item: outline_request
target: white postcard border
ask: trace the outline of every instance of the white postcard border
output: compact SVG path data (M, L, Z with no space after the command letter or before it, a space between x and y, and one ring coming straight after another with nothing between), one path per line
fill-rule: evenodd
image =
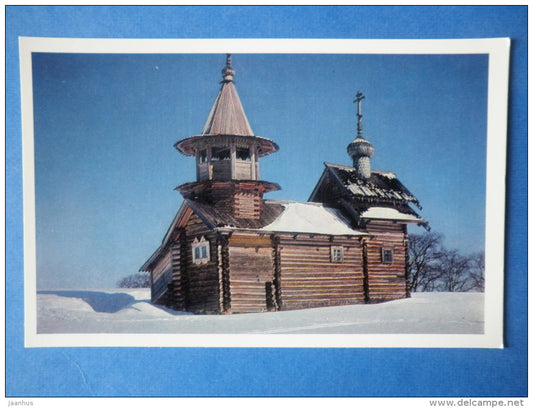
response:
M20 37L19 41L22 115L23 160L24 271L25 347L380 347L503 348L503 310L506 152L507 144L507 114L510 38L434 40L364 40L340 39L97 39ZM31 56L32 52L153 54L160 53L219 53L366 54L489 54L487 127L486 208L486 248L485 332L481 335L377 334L368 335L348 334L310 334L294 335L272 334L49 334L37 334L35 211L35 198L32 72Z

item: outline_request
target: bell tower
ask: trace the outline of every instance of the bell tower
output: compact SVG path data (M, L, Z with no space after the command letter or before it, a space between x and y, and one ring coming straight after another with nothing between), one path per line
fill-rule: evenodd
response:
M180 152L196 158L196 182L182 184L176 188L185 198L196 200L230 209L235 217L256 219L260 218L263 208L263 193L280 189L277 184L259 180L259 158L279 150L278 145L269 139L254 135L241 103L234 84L235 71L232 66L231 54L227 54L225 66L222 71L221 87L200 135L192 136L177 142L175 146Z

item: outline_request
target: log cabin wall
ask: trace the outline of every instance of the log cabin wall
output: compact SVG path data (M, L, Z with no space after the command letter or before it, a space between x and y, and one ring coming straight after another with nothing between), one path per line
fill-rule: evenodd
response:
M187 282L184 296L187 310L196 313L221 313L219 299L220 295L218 261L218 253L216 239L214 235L196 214L192 214L185 228L186 233L185 244L185 253L183 257L185 269L182 272L183 279ZM195 239L201 239L203 236L209 243L209 263L194 264L193 259L192 247Z
M171 282L172 278L171 252L169 251L159 260L152 270L151 277L152 282L151 287L151 302L159 304L166 304L168 295L168 286Z
M264 208L264 203L263 199L264 187L254 182L218 182L214 181L204 189L198 198L201 201L214 204L219 208L223 209L232 213L235 217L247 219L259 219Z
M282 310L365 303L363 275L362 248L360 240L355 238L336 237L332 239L328 236L313 236L302 234L297 236L281 235L277 246L279 275L275 284L279 286L280 300L278 307ZM343 258L341 262L332 262L332 247L343 247Z
M234 234L229 240L228 252L229 256L229 275L231 298L231 313L262 312L275 309L274 276L274 270L272 256L272 249L270 237L252 234L246 235Z
M219 297L220 311L223 313L231 313L231 289L230 280L229 257L229 250L228 237L226 236L218 240L217 246L218 256L219 286Z
M171 292L171 307L177 310L186 310L186 304L187 282L184 272L186 268L184 264L185 257L180 256L186 251L186 242L184 238L184 234L182 234L173 244L170 249L172 269L172 277L169 289Z
M368 295L370 303L374 303L406 297L408 288L406 278L406 251L407 241L406 226L403 224L375 220L368 223L366 227L367 231L372 235L372 238L366 241L367 271L368 269ZM392 251L392 259L390 263L384 258L384 250Z
M261 195L258 189L253 186L249 186L247 190L242 188L237 191L234 197L234 213L236 217L248 219L259 219L263 210L264 203Z
M231 210L235 217L249 219L259 219L264 207L262 186L261 188L255 183L240 182L235 184L231 183L214 193L215 200L218 200L217 205L223 208L227 208Z

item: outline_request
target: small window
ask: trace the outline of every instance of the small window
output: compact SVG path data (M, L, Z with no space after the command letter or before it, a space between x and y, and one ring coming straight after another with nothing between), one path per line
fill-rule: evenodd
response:
M382 249L382 263L387 264L392 264L393 262L393 251L390 249Z
M195 264L199 264L206 263L210 261L209 250L209 241L202 236L201 239L195 238L192 244L192 248L193 262Z
M331 262L343 262L343 247L331 247Z

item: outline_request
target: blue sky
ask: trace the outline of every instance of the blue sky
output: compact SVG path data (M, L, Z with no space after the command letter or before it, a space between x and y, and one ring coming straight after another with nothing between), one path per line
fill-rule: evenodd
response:
M37 260L37 284L39 288L112 288L120 278L136 272L160 243L182 200L173 187L195 179L194 159L181 154L172 147L177 140L200 133L219 88L225 55L178 55L60 54L33 55ZM254 134L275 140L281 150L260 160L261 179L279 183L283 190L267 194L264 198L306 201L324 168L323 162L351 164L345 148L356 136L354 95L359 89L367 96L363 103L363 134L376 148L371 162L373 169L393 171L425 208L419 213L430 222L432 229L445 235L446 246L470 252L484 249L486 120L488 56L484 55L288 55L234 54L235 83ZM415 226L410 232L423 232Z

